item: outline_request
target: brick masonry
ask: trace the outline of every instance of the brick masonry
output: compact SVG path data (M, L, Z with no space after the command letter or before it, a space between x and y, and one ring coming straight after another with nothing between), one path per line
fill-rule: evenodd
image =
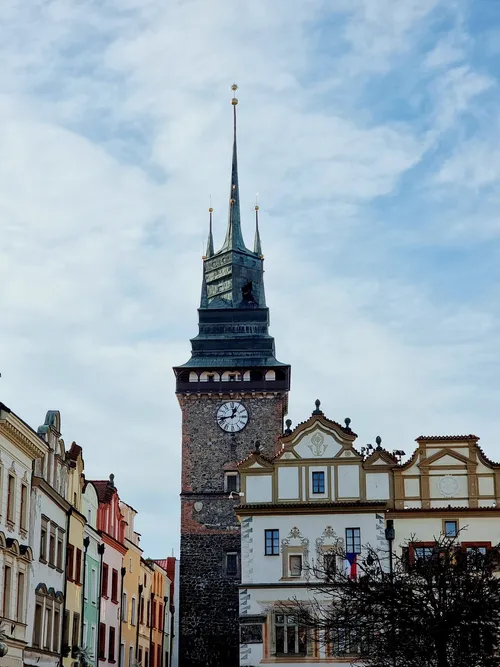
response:
M240 528L234 513L234 506L238 501L230 501L224 490L224 468L245 458L255 447L256 440L260 442L262 451L269 455L273 454L282 431L286 399L286 392L251 395L216 396L192 394L188 395L178 394L182 415L182 483L181 506L180 608L179 667L239 667L239 632L238 587L241 575L226 574L226 553L240 553ZM216 410L226 400L240 400L249 411L249 422L242 432L234 434L224 433L216 423Z

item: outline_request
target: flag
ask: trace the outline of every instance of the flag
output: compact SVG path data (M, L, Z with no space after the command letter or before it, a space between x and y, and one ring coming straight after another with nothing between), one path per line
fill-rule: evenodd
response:
M357 574L357 553L346 553L345 556L344 566L345 568L345 573L352 579L356 578Z

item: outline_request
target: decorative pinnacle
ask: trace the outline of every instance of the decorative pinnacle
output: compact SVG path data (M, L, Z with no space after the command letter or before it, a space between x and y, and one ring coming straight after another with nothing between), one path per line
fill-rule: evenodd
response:
M381 450L382 448L381 446L382 440L380 436L377 436L375 440L377 445L377 450Z
M235 107L238 103L238 99L235 96L234 94L238 88L237 84L235 83L233 83L231 87L231 89L233 92L233 97L231 102Z
M350 430L350 426L351 420L348 416L344 421L346 429Z
M206 258L213 256L214 254L213 232L212 227L212 218L213 208L210 204L209 211L209 232L208 236L206 252L205 257Z
M312 414L315 415L322 415L323 413L320 409L321 401L318 399L316 399L315 404L316 408L313 412Z

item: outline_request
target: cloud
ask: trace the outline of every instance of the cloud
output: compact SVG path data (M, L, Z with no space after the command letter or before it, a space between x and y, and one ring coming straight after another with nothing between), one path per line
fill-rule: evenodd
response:
M485 437L487 454L495 458L499 328L495 245L481 245L495 227L497 72L464 13L456 20L453 5L437 0L400 2L360 0L330 4L319 1L182 0L166 4L156 0L109 0L81 3L13 2L0 9L5 38L0 41L0 131L1 307L2 400L36 428L48 409L61 409L64 441L83 445L87 478L106 478L113 471L121 497L138 509L137 525L147 554L160 557L178 546L181 421L171 368L189 358L189 338L195 335L209 197L213 200L216 242L221 244L226 224L232 122L229 84L239 82L238 134L244 237L251 242L254 195L259 191L268 301L279 358L292 364L293 384L289 413L295 424L308 416L318 396L327 415L338 421L349 415L362 444L380 434L388 448L410 449L419 433L471 432ZM483 214L475 215L480 193Z

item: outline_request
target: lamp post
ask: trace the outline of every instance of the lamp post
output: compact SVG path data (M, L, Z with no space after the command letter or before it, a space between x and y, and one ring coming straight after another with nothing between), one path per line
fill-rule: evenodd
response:
M395 537L394 521L391 519L386 520L385 537L389 545L389 573L391 589L392 594L394 594L393 585L394 587L393 556L393 544ZM395 633L393 610L391 605L391 620L390 618L391 630L392 656L393 667L396 667Z

